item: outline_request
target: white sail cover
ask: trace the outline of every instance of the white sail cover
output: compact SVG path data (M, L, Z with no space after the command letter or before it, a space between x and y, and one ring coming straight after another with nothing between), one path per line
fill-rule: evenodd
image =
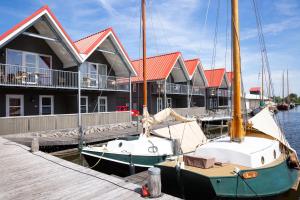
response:
M181 123L158 129L154 130L153 129L153 134L162 137L172 139L179 139L181 143L181 149L183 153L186 153L191 152L196 150L197 146L201 145L207 142L207 139L200 127L197 123L196 121L191 121L189 122Z
M150 134L150 128L152 125L159 124L167 120L171 117L172 117L176 120L174 121L185 122L189 122L197 120L194 118L187 118L180 115L170 108L167 108L159 112L152 117L150 116L148 112L147 107L144 107L143 114L143 118L142 120L144 130L145 128L145 133L148 137Z
M268 107L266 107L253 117L248 120L249 123L252 124L252 127L259 131L276 139L282 143L284 145L293 151L295 151L296 150L292 149L285 137L285 136L276 122L270 111Z

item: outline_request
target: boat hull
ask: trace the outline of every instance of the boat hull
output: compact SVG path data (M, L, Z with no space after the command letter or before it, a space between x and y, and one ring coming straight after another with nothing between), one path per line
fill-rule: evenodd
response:
M90 167L93 167L93 169L104 172L108 174L115 174L121 176L127 176L135 172L136 173L143 171L150 167L154 166L156 164L164 161L168 157L165 155L151 156L133 155L123 154L105 153L101 152L85 151L83 149L82 154L86 160ZM98 160L101 159L100 161Z
M204 199L213 199L217 197L234 198L254 198L272 196L276 196L289 190L297 180L298 174L298 170L289 167L286 161L272 167L266 168L255 169L259 174L256 178L248 179L244 179L240 176L236 175L220 177L210 177L182 169L178 169L162 165L156 165L161 169L163 192L167 193L186 199L197 199L200 197ZM247 171L245 170L240 172L240 174Z
M287 104L279 104L278 106L277 104L277 109L282 111L285 110L289 110L289 105Z

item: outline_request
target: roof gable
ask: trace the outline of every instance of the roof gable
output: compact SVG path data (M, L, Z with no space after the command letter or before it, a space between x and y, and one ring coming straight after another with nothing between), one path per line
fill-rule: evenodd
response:
M189 74L189 75L191 79L196 70L197 66L200 62L200 60L198 59L190 59L192 60L187 60L183 61L185 62L185 65Z
M73 42L69 36L65 31L55 16L51 11L47 5L46 5L34 12L34 13L17 24L12 28L7 31L0 36L0 47L4 46L5 45L19 35L25 31L30 27L35 24L40 27L43 27L42 23L38 24L36 22L43 17L49 21L50 22L46 25L50 25L53 29L59 36L61 40L68 49L68 50L74 57L77 61L79 63L81 62L81 58L76 47ZM53 42L50 46L51 48L55 48L55 46ZM62 55L61 58L63 57Z
M227 77L229 85L231 86L233 79L233 72L226 72Z
M108 61L113 61L115 65L120 64L119 68L120 67L124 64L128 67L129 71L134 75L136 75L136 72L130 60L128 55L120 41L111 27L91 35L85 37L75 42L75 44L79 50L84 60L84 61L94 52L101 46L106 46L107 49L109 45L110 46L115 46L113 47L117 49L113 51L113 53L117 52L116 54L120 55L122 60L115 62L115 58L112 54L106 53L104 55ZM105 51L110 52L109 49L105 50L106 49L102 49ZM117 54L120 52L122 54ZM122 62L123 59L125 63Z
M146 59L147 69L146 76L147 80L163 80L167 79L175 65L179 63L180 64L185 65L180 52L174 52L172 53L155 56L149 57ZM143 61L144 60L141 59L137 60L131 61L137 73L137 77L133 77L132 81L135 82L143 81ZM184 65L184 67L183 67L184 73L185 74L187 78L188 77L188 73Z
M227 77L225 75L225 68L221 68L219 69L205 70L205 75L208 82L208 87L221 87L223 82L223 81L228 82L227 79Z

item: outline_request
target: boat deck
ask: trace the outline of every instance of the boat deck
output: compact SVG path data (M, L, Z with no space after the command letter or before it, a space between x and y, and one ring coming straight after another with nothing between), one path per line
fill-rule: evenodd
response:
M248 167L237 165L225 163L223 163L222 166L216 165L214 165L214 167L206 169L196 167L188 166L185 165L184 169L188 171L190 171L199 174L209 177L231 176L235 175L234 174L234 170L236 167L240 169L241 170L248 170L253 169ZM278 159L271 163L264 166L263 168L274 166L280 163L285 159L284 154L281 154L281 155ZM168 167L174 168L176 165L176 161L172 160L168 160L158 165ZM183 158L181 155L179 158L179 162L183 162Z
M145 199L140 196L139 191L140 186L121 179L98 172L81 166L61 159L42 152L31 153L28 147L2 138L0 136L0 175L1 179L0 184L0 199L12 199L16 200L21 199L102 199ZM178 199L174 197L165 194L157 199Z

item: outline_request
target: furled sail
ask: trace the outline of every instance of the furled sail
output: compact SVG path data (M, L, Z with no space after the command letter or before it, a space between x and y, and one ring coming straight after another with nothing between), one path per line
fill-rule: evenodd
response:
M248 120L252 127L253 128L259 131L276 139L291 150L294 151L296 150L292 149L285 137L285 136L280 128L276 122L270 111L268 107L266 107L253 117Z
M143 127L145 131L144 134L146 134L148 137L150 134L150 129L152 125L159 124L167 120L171 117L172 117L176 120L174 121L183 122L189 122L197 120L194 118L187 118L180 115L170 108L167 108L159 112L152 117L149 114L146 108L147 107L144 107L142 123L143 123Z
M190 152L195 151L198 146L203 144L207 142L207 139L200 127L196 121L188 121L188 122L176 124L171 126L153 130L153 134L158 136L167 138L172 139L179 139L181 147L182 153L186 153Z

